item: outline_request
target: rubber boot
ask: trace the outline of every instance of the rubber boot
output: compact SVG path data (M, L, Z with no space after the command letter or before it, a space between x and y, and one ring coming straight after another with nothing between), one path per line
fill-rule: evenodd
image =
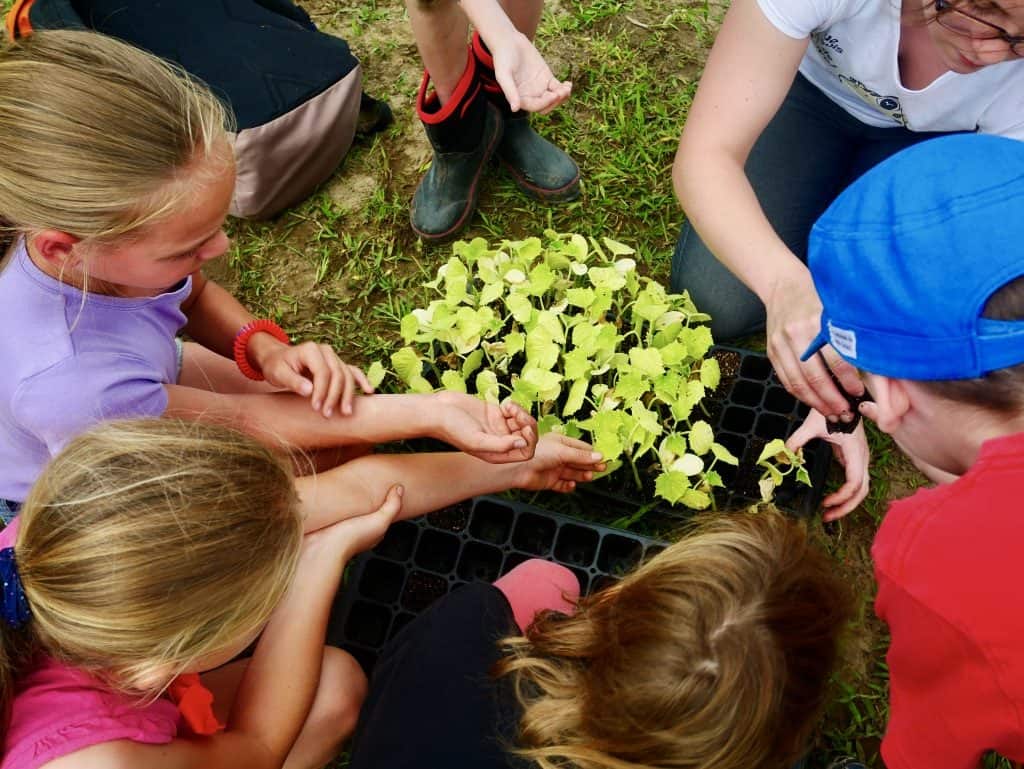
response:
M566 201L574 199L580 194L579 168L569 155L536 133L531 126L529 113L522 111L512 111L494 75L493 58L479 34L474 31L471 47L479 69L479 76L489 99L498 107L504 119L504 133L497 155L502 165L512 176L519 188L529 196L546 201Z
M502 124L499 112L489 101L478 78L475 60L470 52L467 61L467 66L449 101L442 107L436 93L428 90L430 76L425 71L417 99L417 110L434 151L432 165L419 184L413 199L410 218L413 230L422 238L428 240L444 240L454 235L467 223L475 210L482 174L501 140Z

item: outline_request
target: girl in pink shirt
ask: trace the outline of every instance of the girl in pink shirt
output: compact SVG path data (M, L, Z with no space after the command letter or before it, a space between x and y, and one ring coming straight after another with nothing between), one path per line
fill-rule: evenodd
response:
M328 611L347 559L379 538L399 510L400 492L390 491L383 508L302 538L303 505L295 495L287 462L249 439L224 428L171 421L112 422L72 441L42 475L27 498L20 518L0 535L0 574L4 587L0 612L0 690L5 718L2 769L124 767L311 767L325 764L356 719L364 681L353 659L323 644ZM261 634L252 659L229 663ZM288 591L290 582L303 579L302 591Z
M328 613L348 559L375 543L393 520L452 502L464 480L458 465L424 465L392 487L389 455L367 455L314 478L293 479L288 461L241 434L223 427L175 420L113 421L73 439L47 468L28 495L19 518L0 534L0 706L3 747L0 769L110 769L123 766L156 769L300 769L324 766L354 726L366 689L366 677L350 655L324 645ZM556 489L575 473L556 459L564 443L543 439L533 459L512 465L522 486ZM303 537L303 526L343 496L364 494L384 501L375 511L354 515ZM259 637L252 659L231 662ZM362 479L359 487L343 475L351 469ZM445 492L437 491L437 477L446 477ZM455 461L476 460L451 452Z

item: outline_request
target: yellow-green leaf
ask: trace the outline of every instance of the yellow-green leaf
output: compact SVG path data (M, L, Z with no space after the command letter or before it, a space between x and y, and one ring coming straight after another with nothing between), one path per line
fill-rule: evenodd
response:
M422 363L419 356L413 348L407 346L402 348L390 356L391 363L396 373L401 380L407 384L411 384L414 377L422 377Z
M441 376L442 386L446 390L466 393L466 384L464 378L455 370L450 369L443 372Z
M367 370L366 375L371 385L375 388L379 386L386 376L387 372L383 365L378 361L374 361Z
M661 352L655 348L645 348L635 347L629 350L630 363L640 372L652 379L659 377L664 373L664 366Z
M467 378L477 371L482 364L484 357L484 350L479 348L469 354L464 361L461 368L461 373L464 378Z
M684 493L681 499L682 504L690 509L703 510L710 506L710 496L705 492L691 488Z
M500 401L500 390L496 374L492 370L485 369L477 374L475 381L477 395L488 402L497 403Z
M692 424L689 434L689 444L696 455L703 455L713 448L714 436L711 426L705 420L698 420Z
M686 492L691 488L690 480L686 475L680 472L668 471L658 475L655 481L655 491L656 495L664 499L670 503L675 504L681 500Z
M711 447L711 451L717 460L729 465L738 466L739 462L738 458L733 455L725 446L714 442Z
M573 415L582 407L589 383L588 379L579 379L574 381L570 390L564 407L562 413L563 418L567 418Z
M781 438L777 438L770 441L764 446L758 458L757 463L761 464L770 459L775 459L782 455L782 457L786 457L788 453L785 443Z
M715 390L718 386L720 382L721 374L719 361L713 357L704 359L701 364L700 375L701 382L710 390Z

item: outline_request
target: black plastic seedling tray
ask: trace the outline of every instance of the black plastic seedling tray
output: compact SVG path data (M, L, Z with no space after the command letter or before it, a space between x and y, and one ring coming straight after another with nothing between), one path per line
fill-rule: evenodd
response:
M485 495L416 519L394 523L377 547L352 562L344 586L335 600L328 631L329 642L352 653L368 673L372 669L382 646L413 618L450 591L473 581L493 581L530 557L563 564L576 574L584 594L611 584L638 563L665 548L665 543L629 532L583 521L528 505Z
M760 501L758 482L763 470L755 464L765 444L775 438L787 438L800 426L809 409L784 389L766 355L738 348L716 346L710 353L719 360L722 373L721 381L715 392L708 395L699 407L715 433L716 441L728 448L740 461L736 467L719 463L715 466L725 486L715 492L715 507L728 512ZM788 512L803 517L812 515L820 505L832 455L830 445L816 439L804 448L805 464L812 482L810 487L798 483L790 476L775 492L775 505ZM653 513L670 517L689 516L693 512L684 507L671 505L653 496L653 480L639 493L628 469L621 469L613 476L580 486L582 492L599 497L625 511L647 505ZM693 419L700 418L695 411Z

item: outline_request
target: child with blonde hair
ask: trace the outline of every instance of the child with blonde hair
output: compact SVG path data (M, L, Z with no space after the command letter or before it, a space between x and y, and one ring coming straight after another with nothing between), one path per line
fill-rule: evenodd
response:
M355 719L364 681L353 659L323 644L329 608L346 560L381 536L399 508L400 495L393 491L379 511L347 520L302 539L303 511L286 462L252 440L221 427L166 420L108 423L71 441L40 477L17 520L0 534L0 566L4 587L0 633L0 705L4 706L2 769L134 766L159 767L315 767L328 760ZM205 674L235 657L262 632L252 658ZM288 590L295 580L303 580L303 590ZM215 693L212 706L204 682Z
M0 55L0 234L13 239L0 281L0 303L18 328L0 338L0 427L6 439L0 446L0 512L8 520L46 461L73 436L104 419L163 415L223 421L270 440L310 450L423 436L435 437L494 463L529 459L536 443L535 423L514 404L495 405L461 394L356 397L356 390L373 391L363 372L342 362L329 346L310 342L293 346L276 323L256 319L222 288L202 276L201 265L225 252L229 244L222 227L234 189L235 170L226 130L230 117L210 92L174 66L116 40L87 31L41 32L5 46ZM179 331L195 340L181 346Z
M492 585L476 583L449 594L401 631L385 649L375 669L352 749L350 769L411 769L421 767L572 769L645 769L657 767L735 769L789 769L804 751L825 697L827 679L837 659L837 641L852 613L852 595L827 555L811 544L804 526L768 509L706 519L696 530L608 588L580 600L577 578L566 568L543 561L527 561Z
M395 456L365 456L315 477L293 479L289 462L244 435L217 425L166 419L109 422L72 440L44 471L26 499L21 515L0 534L0 710L4 711L2 769L87 769L118 766L272 769L323 766L353 727L366 689L365 676L349 654L324 646L327 616L347 560L379 539L396 515L410 516L454 501L464 475L480 476L487 463L460 453L418 455L419 469L403 476L402 486L391 486ZM553 458L568 444L546 437L531 460L494 467L498 479L473 481L481 488L516 483L528 488L563 488L582 476ZM332 521L339 503L346 507L344 519L303 537L310 520ZM227 663L259 637L252 659ZM438 473L449 481L439 490Z

